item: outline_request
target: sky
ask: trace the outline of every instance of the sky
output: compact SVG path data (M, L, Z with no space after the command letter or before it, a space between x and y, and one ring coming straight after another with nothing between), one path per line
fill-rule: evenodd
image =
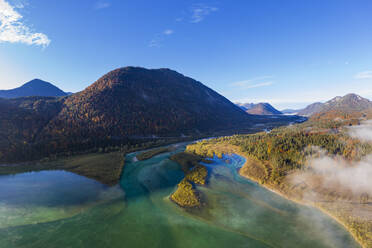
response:
M169 0L138 0L134 1L120 0L0 0L0 89L8 89L17 87L32 79L37 78L50 82L67 92L80 92L106 73L119 67L138 66L149 68L170 68L201 82L234 102L268 102L279 109L290 108L301 108L313 102L328 100L336 96L354 92L372 100L372 0L219 0L215 1Z

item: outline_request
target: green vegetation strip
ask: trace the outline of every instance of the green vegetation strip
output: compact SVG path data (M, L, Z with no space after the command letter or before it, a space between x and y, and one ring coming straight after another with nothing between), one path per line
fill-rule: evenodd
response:
M146 151L145 151L141 153L136 156L138 160L143 161L141 160L146 160L151 158L162 153L164 153L172 151L172 148L170 147L161 147L153 149Z
M195 188L195 185L205 185L208 173L207 168L199 163L203 160L200 156L190 153L183 152L173 155L170 159L181 165L183 172L184 170L185 175L184 179L178 184L176 190L170 197L171 200L180 206L185 208L198 207L202 205L201 197L201 193Z

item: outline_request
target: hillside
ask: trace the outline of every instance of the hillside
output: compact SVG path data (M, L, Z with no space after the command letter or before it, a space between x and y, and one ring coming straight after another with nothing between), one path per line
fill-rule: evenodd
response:
M126 67L109 72L83 91L69 97L65 100L63 109L46 128L47 134L56 135L55 130L65 129L60 136L69 136L88 137L92 136L104 138L108 135L116 137L163 135L184 135L235 128L242 123L249 123L252 118L228 100L199 82L168 69L149 70L144 68Z
M9 90L0 90L0 98L17 98L19 97L38 96L59 97L69 95L52 84L41 80L39 79L34 79L17 88Z
M298 115L305 116L311 116L313 114L320 112L323 105L324 104L320 102L316 102L316 103L311 104L306 107L303 109L298 111Z
M342 97L338 96L323 104L321 108L321 111L318 112L333 111L337 110L341 111L350 112L348 113L354 112L368 110L366 109L372 108L372 102L367 99L355 94L348 94Z
M252 103L247 103L243 104L237 103L237 105L245 111L250 114L257 115L279 115L283 113L281 112L276 109L271 105L268 103L260 103L256 104Z
M56 154L75 153L82 151L94 151L112 149L122 149L128 151L160 145L181 140L241 132L250 132L259 128L264 124L269 128L275 126L297 121L295 117L286 117L273 119L257 116L249 115L225 98L201 83L169 69L157 69L152 70L134 67L126 67L109 72L83 91L63 98L43 97L32 97L9 99L0 99L0 120L2 128L0 132L0 162L13 162L36 159Z
M242 110L247 111L247 110L252 108L256 105L253 103L236 103L236 105L240 107Z

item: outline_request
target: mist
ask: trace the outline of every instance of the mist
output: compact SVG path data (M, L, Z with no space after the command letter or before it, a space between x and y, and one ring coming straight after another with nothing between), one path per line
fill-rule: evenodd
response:
M369 120L362 123L362 124L358 126L354 126L350 127L349 128L348 132L351 137L359 139L362 141L366 141L368 142L372 141L372 120Z
M336 187L345 191L351 191L355 195L359 195L365 193L372 195L372 155L370 155L357 162L351 162L347 161L341 157L332 157L324 155L317 158L313 158L308 160L308 166L312 171L321 176L322 180L322 186L328 188L334 188Z

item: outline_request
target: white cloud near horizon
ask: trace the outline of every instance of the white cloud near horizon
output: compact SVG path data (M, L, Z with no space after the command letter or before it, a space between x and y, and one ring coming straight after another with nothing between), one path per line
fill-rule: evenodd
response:
M19 5L13 6L4 0L0 0L0 42L19 43L23 43L29 45L38 45L44 47L48 46L51 42L47 35L40 33L33 32L30 28L21 21L23 17L20 13L16 11L17 7L19 9L24 7L23 4Z
M360 72L357 74L355 76L356 79L372 79L372 71L362 71L364 72Z
M204 20L206 16L207 16L212 13L218 11L218 9L219 8L210 6L200 3L202 4L196 4L191 7L191 14L192 12L191 19L191 23L198 23Z
M274 82L271 80L267 81L267 79L271 79L274 77L272 76L260 76L262 77L257 77L252 79L235 82L230 85L237 87L238 87L242 89L249 89L263 87L272 85Z
M100 2L96 2L94 5L94 9L98 10L108 8L111 6L111 3L106 1L98 1Z
M246 81L239 81L241 82L236 82L236 85L242 88L247 89L258 88L266 86L270 86L275 82L271 81L263 82L251 84L253 83Z

